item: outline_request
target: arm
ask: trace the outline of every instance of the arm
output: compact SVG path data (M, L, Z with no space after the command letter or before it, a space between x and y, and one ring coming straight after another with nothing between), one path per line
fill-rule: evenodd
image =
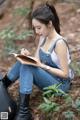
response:
M60 62L61 69L53 68L49 66L42 64L41 63L41 68L42 68L53 74L57 75L61 77L66 78L68 77L68 70L69 70L68 66L67 53L67 47L65 43L63 42L65 41L60 41L62 42L58 41L56 45L55 52L56 52Z

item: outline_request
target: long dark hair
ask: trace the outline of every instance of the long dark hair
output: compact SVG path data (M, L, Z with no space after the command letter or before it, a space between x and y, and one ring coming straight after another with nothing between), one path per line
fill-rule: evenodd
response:
M31 13L33 14L31 15L32 19L34 18L38 20L42 23L46 25L50 22L48 21L52 21L52 23L56 31L56 32L60 34L60 23L59 18L56 11L55 7L52 5L50 5L46 3L45 5L41 5Z

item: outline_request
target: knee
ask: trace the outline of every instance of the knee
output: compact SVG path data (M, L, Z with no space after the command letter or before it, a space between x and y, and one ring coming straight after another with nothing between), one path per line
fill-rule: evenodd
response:
M21 70L29 70L30 69L29 65L23 64L21 66Z
M38 70L38 68L34 66L23 64L22 63L21 69L33 71Z

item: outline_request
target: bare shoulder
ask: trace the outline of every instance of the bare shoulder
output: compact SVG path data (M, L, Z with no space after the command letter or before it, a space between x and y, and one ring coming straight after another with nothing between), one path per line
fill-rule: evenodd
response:
M67 48L68 46L67 40L62 38L61 40L60 38L60 40L56 42L56 48L65 48L63 47Z
M57 41L55 49L55 51L58 55L59 52L60 54L63 53L67 53L68 45L67 46L67 41L62 39L58 41Z

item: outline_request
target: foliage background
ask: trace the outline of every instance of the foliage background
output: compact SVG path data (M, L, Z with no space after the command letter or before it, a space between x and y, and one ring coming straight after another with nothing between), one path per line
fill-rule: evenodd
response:
M27 48L31 53L33 55L37 46L38 42L38 38L34 39L33 35L32 37L31 24L30 13L27 15L25 14L26 12L31 12L33 7L35 10L36 5L47 1L47 0L42 0L43 1L37 0L11 0L11 2L10 0L6 9L5 8L3 13L0 17L0 72L4 75L6 74L8 70L15 61L12 56L8 54L10 52L14 50L11 48L15 48L15 51L19 51L21 47ZM80 11L80 1L78 0L48 0L52 4L54 4L57 10L58 14L60 18L61 23L61 34L67 38L68 40L69 46L71 50L71 52L73 63L72 65L75 71L76 75L73 81L72 82L71 90L69 92L70 96L76 101L76 100L80 95L80 53ZM35 120L41 120L46 119L44 114L40 111L37 108L40 103L43 102L42 96L42 92L39 90L34 86L33 90L33 94L31 96L31 106ZM14 100L18 103L18 94L19 84L17 80L16 83L9 88L9 91ZM57 114L61 120L64 120L64 114L63 116L61 112ZM77 117L73 119L79 120L80 119L80 115L77 115L75 110L75 117ZM62 104L62 99L58 99L60 103ZM0 6L0 11L1 9L1 4ZM59 118L55 118L56 120Z

